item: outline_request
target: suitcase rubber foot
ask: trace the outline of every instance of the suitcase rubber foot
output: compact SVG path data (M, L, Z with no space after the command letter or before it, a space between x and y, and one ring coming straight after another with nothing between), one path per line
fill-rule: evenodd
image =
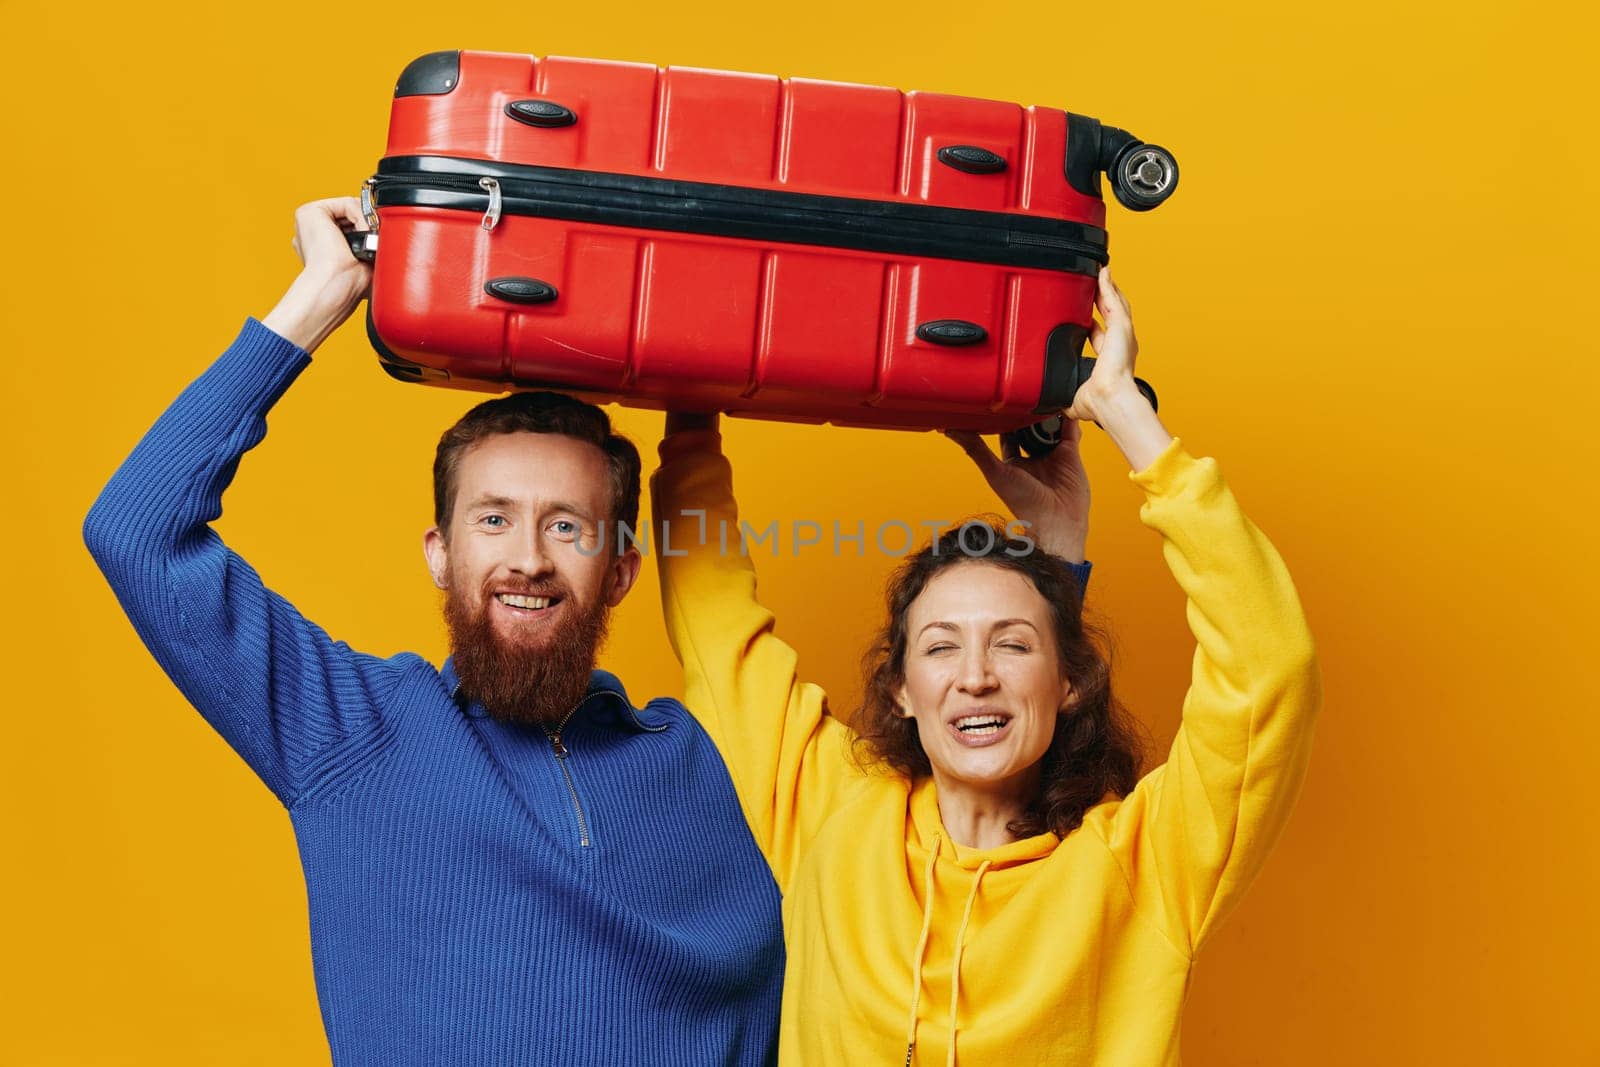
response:
M937 157L940 162L962 172L973 174L986 174L1003 172L1007 166L1006 160L1002 156L981 147L968 145L945 146L938 150Z
M925 342L947 346L963 346L980 344L987 340L988 334L986 330L977 324L963 320L943 319L920 324L916 329L915 336Z
M535 99L512 101L504 106L504 113L513 120L526 125L541 128L557 128L574 125L578 121L577 116L572 110L555 102Z

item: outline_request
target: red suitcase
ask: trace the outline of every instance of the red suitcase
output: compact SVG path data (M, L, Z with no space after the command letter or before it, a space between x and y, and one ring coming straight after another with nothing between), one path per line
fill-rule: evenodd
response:
M579 59L462 51L433 53L410 64L396 86L386 153L362 194L375 237L353 241L376 253L368 332L386 370L401 380L480 389L553 388L599 401L861 426L1016 431L1066 407L1093 360L1082 358L1098 268L1107 260L1101 173L1126 207L1148 210L1173 192L1178 169L1168 152L1085 117L1042 107L822 81Z

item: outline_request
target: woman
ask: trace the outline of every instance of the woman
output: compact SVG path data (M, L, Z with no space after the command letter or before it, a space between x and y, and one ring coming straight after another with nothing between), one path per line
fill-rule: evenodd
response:
M688 703L723 752L748 820L782 891L788 956L779 1049L783 1063L1126 1064L1177 1064L1181 1013L1195 954L1248 885L1287 818L1307 762L1320 689L1311 642L1293 586L1276 552L1240 511L1212 461L1189 457L1134 388L1135 341L1128 304L1103 271L1097 303L1104 324L1090 337L1100 361L1067 414L1099 423L1122 451L1147 497L1140 517L1163 537L1166 561L1186 594L1198 649L1182 722L1167 762L1135 782L1137 758L1111 702L1104 666L1080 632L1077 588L1064 562L1045 556L1019 565L1001 548L976 561L952 549L983 549L983 535L910 558L891 587L889 629L875 659L859 735L829 714L823 692L795 677L795 653L772 634L772 616L757 602L750 558L712 535L698 546L679 520L671 543L685 555L658 554L666 623L686 675ZM1065 442L1047 461L1002 462L974 437L959 438L1004 501L1059 553L1080 551L1088 499L1071 426ZM714 431L671 416L654 487L657 519L704 508L706 529L738 529L729 468Z

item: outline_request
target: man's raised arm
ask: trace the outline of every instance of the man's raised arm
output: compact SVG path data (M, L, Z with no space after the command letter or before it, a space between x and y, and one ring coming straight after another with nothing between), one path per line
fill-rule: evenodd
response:
M309 353L352 313L370 284L370 268L351 257L339 221L359 224L359 208L352 198L306 204L297 212L295 245L306 267L264 322L250 320L228 350L170 406L114 474L84 521L84 540L145 643L172 680L286 805L292 805L307 784L370 748L387 691L402 666L356 653L302 617L287 601L266 589L252 567L225 546L210 524L221 515L221 498L243 454L263 439L266 413L310 361Z

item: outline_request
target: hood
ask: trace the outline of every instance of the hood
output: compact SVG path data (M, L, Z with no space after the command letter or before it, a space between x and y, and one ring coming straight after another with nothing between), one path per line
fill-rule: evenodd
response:
M973 849L962 846L953 841L943 825L934 780L930 776L916 783L909 796L907 837L909 845L924 850L932 849L936 837L941 840L940 853L942 860L952 862L963 870L975 870L986 862L990 870L1004 869L1046 858L1052 854L1062 840L1056 834L1047 832L991 849Z
M951 841L942 824L935 784L930 776L916 784L910 793L907 818L908 851L922 848L927 856L923 870L924 911L921 931L911 959L912 973L906 1041L906 1061L908 1067L915 1062L919 1007L922 995L922 974L939 886L938 867L942 861L972 873L969 886L963 887L965 900L960 923L954 937L954 955L951 965L947 1067L956 1067L962 955L973 912L985 875L992 870L1021 866L1049 857L1060 843L1060 838L1049 832L991 849L968 849Z

